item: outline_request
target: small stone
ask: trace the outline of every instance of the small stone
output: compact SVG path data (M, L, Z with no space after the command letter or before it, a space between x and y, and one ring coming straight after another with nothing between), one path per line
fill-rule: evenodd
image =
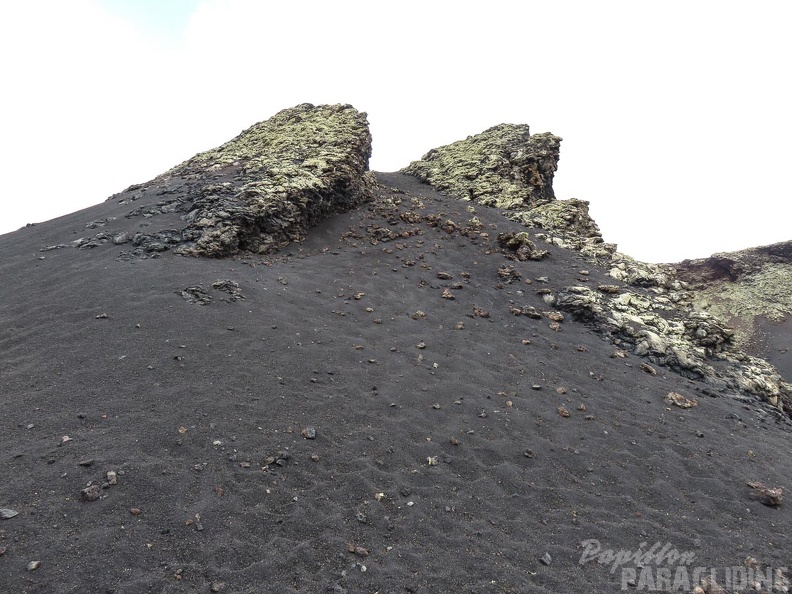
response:
M783 501L783 489L779 487L773 488L768 487L762 483L757 481L748 482L748 486L755 490L751 494L752 497L757 499L765 505L773 507L774 506L780 506Z
M597 289L601 292L609 294L616 294L621 291L621 287L614 285L599 285Z
M115 485L118 483L117 473L114 471L109 471L106 474L107 482L110 486Z
M546 311L542 312L544 316L552 321L557 322L563 322L564 318L563 314L557 311Z
M210 587L210 591L214 593L220 592L225 586L225 582L213 582Z
M567 408L563 406L559 406L557 410L559 415L563 417L568 417L571 415L570 414Z
M455 297L452 293L447 287L446 289L444 289L442 294L442 298L450 300L454 300L456 298Z
M565 387L560 387L556 388L556 390L557 393L562 395L567 393L567 391Z
M28 571L34 571L38 569L40 567L41 563L40 561L32 561L28 563L27 568Z
M416 348L420 349L424 349L426 348L426 344L423 342L421 342L416 345Z
M450 280L454 277L449 273L447 272L438 272L437 274L437 278L443 280Z
M542 388L542 386L538 384L535 384L531 386L531 389L536 390L541 390Z
M309 439L311 440L316 439L317 433L315 428L313 427L307 427L303 429L302 429L301 433L304 438Z
M449 441L451 445L459 445L460 442L459 441L457 438L452 436Z
M694 399L689 399L682 395L675 392L670 392L664 399L665 403L673 404L681 408L691 408L697 406L698 402Z
M109 318L108 314L104 313L102 313L95 316L96 319L105 319Z
M536 458L536 455L534 451L529 449L524 452L524 456L528 458Z
M552 558L549 553L545 552L543 556L539 559L545 565L549 566L552 562Z
M100 496L100 487L97 485L92 485L81 490L80 495L80 500L84 502L92 502L97 500Z
M18 512L14 510L6 508L0 508L0 519L10 519L17 516Z
M640 363L639 368L646 373L650 375L655 376L657 375L657 370L653 367L650 365L646 363Z
M430 466L434 466L438 464L438 457L436 456L429 456L431 457L427 457L427 464Z
M3 556L7 551L7 547L3 546L4 547L0 547L0 556Z
M86 459L78 462L78 466L88 467L94 464L95 460L93 459Z

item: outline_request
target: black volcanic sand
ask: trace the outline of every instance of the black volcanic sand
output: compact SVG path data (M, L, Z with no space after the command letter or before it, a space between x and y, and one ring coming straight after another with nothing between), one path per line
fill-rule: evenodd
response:
M498 232L523 229L488 208L475 208L489 238L410 221L436 213L464 228L471 216L466 204L440 195L405 175L378 174L383 189L376 202L315 227L305 242L273 256L220 260L179 257L169 252L150 258L120 256L129 246L38 250L96 233L85 225L112 216L107 232L125 230L130 206L110 202L0 237L0 505L19 514L0 523L0 593L158 592L569 593L621 591L621 571L593 561L581 565L582 541L598 538L603 549L635 550L659 542L696 555L693 567L740 567L750 555L764 567L792 567L789 538L792 522L787 505L773 508L750 496L749 480L790 489L792 454L790 424L756 401L702 395L705 386L659 368L657 376L641 371L637 357L611 358L614 347L580 323L567 319L553 332L550 320L510 314L511 304L549 310L537 290L614 281L573 252L554 247L542 262L510 262L494 241ZM117 484L101 489L97 501L80 501L80 491L90 483L102 485L109 470L117 472ZM179 292L199 285L213 301L205 306L189 302ZM670 391L699 400L696 408L681 409L663 401ZM245 300L235 300L211 283L236 281ZM512 264L523 279L504 284L497 269ZM381 227L405 237L373 243ZM150 228L175 224L152 216ZM383 200L402 199L392 213Z
M755 320L756 327L752 343L748 346L758 356L764 358L776 367L784 378L792 378L792 319L787 318L782 321L769 320L766 316L758 316Z

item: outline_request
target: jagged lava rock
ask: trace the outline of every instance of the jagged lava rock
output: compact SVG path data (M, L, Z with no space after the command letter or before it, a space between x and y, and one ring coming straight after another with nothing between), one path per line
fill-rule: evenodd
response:
M697 308L708 310L726 320L735 327L737 342L754 355L765 357L778 367L786 378L792 376L792 284L792 241L788 241L729 253L716 253L708 258L684 261L673 265L678 278L689 284L694 291L694 303Z
M349 105L302 105L282 111L266 121L255 125L221 147L199 154L170 171L170 175L186 176L193 174L205 177L207 171L219 171L230 166L240 166L240 172L234 183L205 187L188 214L189 225L182 235L189 243L177 249L180 254L222 256L243 250L263 253L303 237L307 229L331 215L350 210L371 197L370 180L366 175L371 151L371 138L365 113L359 112Z
M561 138L548 133L530 135L528 125L499 124L479 134L457 142L431 150L420 160L413 162L402 171L456 197L473 201L483 205L509 209L523 208L549 202L555 199L552 186L553 177L557 167Z
M559 160L560 138L548 133L531 136L527 125L501 124L467 139L434 149L402 171L458 198L502 209L504 216L540 231L534 236L558 247L576 250L591 261L608 268L611 277L628 285L630 289L614 286L607 295L584 286L568 286L547 297L556 306L610 339L615 345L690 378L704 379L720 391L754 395L792 414L792 388L769 362L744 349L740 336L739 316L745 313L752 315L775 315L792 310L792 267L790 258L792 244L750 251L736 258L716 257L710 261L678 266L643 263L616 251L616 245L605 243L596 222L589 215L589 203L578 199L556 200L551 183ZM722 282L715 288L699 282L700 291L692 288L693 269L708 279L750 275L751 282L744 284L731 300ZM515 238L520 237L525 247L522 259L528 259L531 253L541 254L525 232L498 239L507 247L516 250ZM734 303L733 316L725 307L713 307L704 297L716 290L720 304ZM758 293L747 298L750 291Z
M536 236L556 245L588 252L592 255L607 255L615 251L615 245L604 244L599 228L588 212L588 202L576 199L556 200L552 184L559 160L561 138L550 133L530 134L528 125L501 124L463 140L430 150L421 160L413 162L402 171L456 197L507 210L506 216L530 226L541 228L548 232Z
M91 223L88 228L106 227L92 237L79 239L72 245L84 249L111 242L117 245L131 243L134 249L131 255L143 257L172 249L182 255L221 257L243 252L269 253L294 241L301 241L309 229L330 216L351 210L372 197L373 178L367 167L371 152L371 136L365 114L348 105L314 105L306 103L284 110L267 120L254 125L220 147L199 154L145 184L135 185L107 200L125 204L141 201L125 218L145 217L146 222L138 226L146 231L127 229L119 233L113 217ZM177 222L177 228L163 226Z

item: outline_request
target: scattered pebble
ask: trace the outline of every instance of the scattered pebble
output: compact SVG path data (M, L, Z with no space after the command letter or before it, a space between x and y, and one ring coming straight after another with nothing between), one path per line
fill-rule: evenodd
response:
M0 519L10 519L17 516L18 512L14 510L6 508L0 508Z
M28 563L27 568L28 571L34 571L38 569L40 567L41 563L40 561L32 561Z
M91 485L81 490L80 495L80 500L86 502L92 502L97 500L100 496L100 487L97 485Z
M303 429L302 429L301 433L304 438L309 439L311 440L316 439L317 433L315 428L313 427L307 427Z
M655 376L657 375L657 370L653 367L650 365L646 363L640 363L639 368L646 373Z
M763 504L771 507L780 506L783 501L783 489L779 487L774 488L770 488L758 481L753 481L746 484L753 489L753 491L750 496L757 499Z
M539 560L545 565L549 566L552 562L552 558L550 554L546 552L545 552L543 556Z
M698 402L694 399L689 399L682 395L675 392L670 392L664 399L664 401L670 404L673 404L681 408L691 408L697 406Z

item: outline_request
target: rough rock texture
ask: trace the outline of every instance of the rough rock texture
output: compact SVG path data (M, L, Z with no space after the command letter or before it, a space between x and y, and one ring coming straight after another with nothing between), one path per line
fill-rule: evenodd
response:
M242 250L262 253L300 239L308 229L329 216L353 208L371 197L366 176L371 149L371 139L365 115L348 105L318 106L303 104L280 112L265 122L255 125L221 147L198 155L171 171L170 175L205 175L205 171L219 171L230 166L240 166L240 173L234 183L204 186L187 217L190 223L183 236L191 243L179 249L180 254L222 256Z
M402 171L458 198L504 209L504 216L537 230L535 238L557 246L578 251L591 262L608 267L610 276L631 288L625 291L616 285L601 285L599 291L583 286L569 286L555 294L546 295L547 300L610 338L614 344L686 376L706 380L718 389L758 397L792 414L792 387L767 360L757 357L758 349L745 349L753 334L753 319L761 315L778 322L792 311L792 242L730 254L719 254L709 259L673 265L643 263L617 251L615 245L606 243L584 200L556 200L551 186L559 157L560 138L549 134L529 135L528 126L503 124L460 142L434 149ZM524 260L531 254L541 254L526 232L499 239L504 246L514 250L522 249Z
M578 250L584 254L593 258L602 257L608 258L616 251L616 245L605 243L599 228L589 213L589 202L573 198L565 200L556 200L532 208L506 213L508 217L531 227L542 229L542 233L537 233L536 237L558 246Z
M138 253L162 252L174 247L179 254L218 257L243 252L266 253L303 238L308 229L332 215L347 211L370 199L372 182L367 170L371 149L371 138L365 114L348 105L322 105L303 104L280 112L268 120L255 125L220 147L197 155L147 184L130 188L143 192L157 188L160 195L169 196L181 180L193 180L188 195L175 194L151 208L140 207L130 212L128 218L142 216L150 218L161 214L182 213L183 228L124 233L113 237L103 233L84 239L78 247L90 247L110 241L120 245L131 241ZM126 199L134 202L139 194ZM105 224L100 220L93 228Z
M756 396L792 414L792 385L786 383L776 369L763 359L752 356L742 350L734 339L735 333L733 328L714 315L694 308L677 306L666 295L625 290L616 295L582 286L568 286L551 297L557 309L571 313L574 319L588 324L607 337L618 347L643 357L655 364L665 366L686 377L708 381L715 389Z
M792 241L730 253L719 253L705 259L689 260L673 265L678 277L696 290L695 304L727 319L740 319L743 328L742 339L747 341L753 332L755 319L762 315L773 321L780 322L792 315Z
M557 167L561 138L548 133L530 135L528 125L501 124L464 140L431 150L421 160L413 162L402 171L454 196L489 206L507 209L520 209L546 203L555 199L552 186L553 177Z

